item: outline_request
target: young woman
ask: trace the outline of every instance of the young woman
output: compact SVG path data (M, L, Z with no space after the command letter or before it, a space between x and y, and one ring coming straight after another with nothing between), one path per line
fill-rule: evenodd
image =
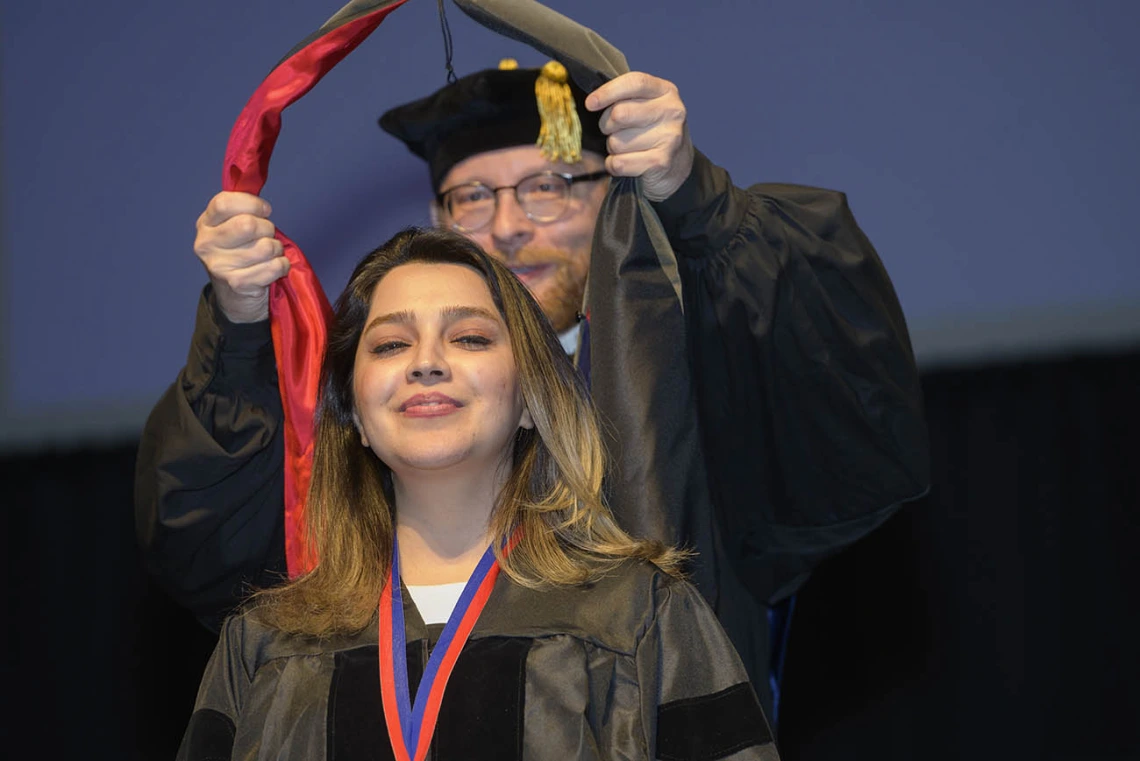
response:
M324 363L306 531L319 563L308 575L255 596L243 614L228 620L208 668L178 757L187 761L233 758L316 759L664 759L777 758L767 724L738 657L701 596L677 574L683 555L659 544L632 539L619 529L602 498L604 460L598 426L583 384L535 301L513 275L466 239L446 231L409 229L362 260L338 302Z

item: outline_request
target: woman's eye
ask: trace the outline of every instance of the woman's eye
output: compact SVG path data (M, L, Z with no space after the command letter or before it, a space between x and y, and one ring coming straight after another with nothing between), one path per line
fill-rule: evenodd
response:
M372 353L378 355L383 355L392 353L407 346L408 344L402 341L385 341L378 344L371 350Z
M475 334L469 334L460 336L454 339L454 342L464 345L471 348L488 346L492 343L491 339L481 335Z

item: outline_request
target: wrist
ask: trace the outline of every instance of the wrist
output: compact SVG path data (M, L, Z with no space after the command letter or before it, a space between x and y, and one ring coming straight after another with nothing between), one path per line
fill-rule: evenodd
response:
M205 296L211 309L213 320L221 337L221 351L226 354L251 355L258 354L267 345L271 345L272 337L267 303L264 308L264 314L258 319L243 319L243 315L235 315L223 308L217 296L216 285L207 284ZM246 317L253 317L252 313Z

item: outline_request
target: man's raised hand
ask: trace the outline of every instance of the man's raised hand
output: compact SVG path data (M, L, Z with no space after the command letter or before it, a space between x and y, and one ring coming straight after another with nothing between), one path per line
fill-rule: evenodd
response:
M608 136L607 147L610 155L606 159L606 169L613 176L640 177L644 194L650 201L661 201L672 195L688 177L692 169L694 150L686 125L686 110L675 85L669 81L639 72L631 72L617 77L599 87L586 98L585 105L590 111L603 111L599 124L601 131Z
M274 238L275 228L268 218L272 210L269 203L257 196L239 192L221 192L213 197L197 221L197 233L194 244L195 253L205 266L213 285L218 304L226 318L235 323L257 322L268 318L269 285L289 272L289 260L284 256L282 243Z

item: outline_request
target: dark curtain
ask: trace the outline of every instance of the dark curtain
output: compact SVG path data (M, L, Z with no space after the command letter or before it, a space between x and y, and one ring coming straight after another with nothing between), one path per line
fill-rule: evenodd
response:
M216 638L152 584L141 566L134 535L131 497L136 443L43 454L10 456L0 459L0 478L5 486L4 526L9 603L6 607L5 699L3 757L44 759L172 759L193 705L200 677Z
M931 496L908 507L869 538L823 565L798 597L787 658L780 740L785 759L1114 759L1140 757L1136 720L1140 717L1138 596L1140 528L1133 514L1140 497L1140 451L1134 439L1140 423L1140 352L926 373L924 382L935 467ZM133 534L131 491L135 444L0 457L5 494L4 527L7 569L4 756L26 747L34 758L169 759L175 754L213 638L150 583L138 560Z
M932 447L933 483L930 497L903 510L878 532L821 567L800 595L789 639L780 744L788 761L835 759L1140 759L1140 656L1140 625L1135 614L1140 588L1140 446L1140 353L927 373L923 382Z

